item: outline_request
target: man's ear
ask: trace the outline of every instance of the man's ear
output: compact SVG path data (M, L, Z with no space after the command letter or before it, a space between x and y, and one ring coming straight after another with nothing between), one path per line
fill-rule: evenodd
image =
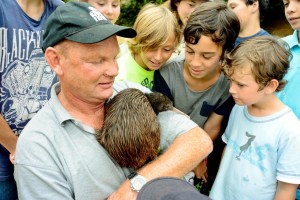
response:
M64 72L61 69L60 62L61 56L58 51L58 50L52 47L48 47L45 52L45 57L51 68L58 76L62 74Z
M272 93L276 92L277 87L278 89L279 84L278 80L274 79L272 79L265 88L265 92L268 94L272 94Z

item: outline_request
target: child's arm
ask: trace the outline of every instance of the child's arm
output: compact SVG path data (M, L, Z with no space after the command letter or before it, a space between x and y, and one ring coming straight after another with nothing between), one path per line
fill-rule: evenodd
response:
M296 188L297 190L298 184L292 184L284 182L278 181L277 189L276 194L274 199L277 200L295 200Z
M199 163L197 167L193 169L193 171L195 175L198 179L203 179L206 183L207 181L208 176L207 171L207 158L205 159Z
M212 140L213 141L217 138L220 133L222 121L223 120L223 116L221 115L219 115L213 112L209 117L205 123L203 128L208 134Z

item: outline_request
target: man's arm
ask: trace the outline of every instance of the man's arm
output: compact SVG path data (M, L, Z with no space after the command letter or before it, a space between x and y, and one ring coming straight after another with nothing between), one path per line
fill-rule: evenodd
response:
M203 159L207 157L212 150L213 146L211 140L204 130L198 127L195 127L189 131L177 137L168 149L156 160L147 165L140 170L139 169L139 174L145 177L147 181L158 177L165 176L181 177L196 167ZM119 187L117 191L112 194L109 198L110 200L115 199L136 199L137 193L132 191L130 187L130 183L128 179Z
M13 155L15 152L17 140L18 138L13 132L1 114L0 117L0 144L2 145Z
M295 200L296 188L297 190L298 184L292 184L279 181L278 181L276 194L274 199L277 200Z

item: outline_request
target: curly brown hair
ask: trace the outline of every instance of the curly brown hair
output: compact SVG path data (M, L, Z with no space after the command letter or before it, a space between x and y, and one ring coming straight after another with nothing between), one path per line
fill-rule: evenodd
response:
M239 33L240 29L240 23L238 18L234 12L230 10L224 2L207 2L198 6L191 15L188 20L186 26L184 30L184 36L185 42L192 44L197 44L201 36L204 35L212 38L212 42L213 41L223 47L223 53L226 51L230 51L233 49L235 41Z
M225 64L223 68L224 73L229 77L233 74L235 70L244 68L246 66L250 66L253 75L255 80L260 86L259 90L262 90L272 79L276 79L279 83L279 85L276 90L277 92L283 89L287 82L284 77L288 70L289 66L289 62L292 56L289 50L288 44L282 40L273 36L258 36L247 40L241 43L231 52L225 56Z

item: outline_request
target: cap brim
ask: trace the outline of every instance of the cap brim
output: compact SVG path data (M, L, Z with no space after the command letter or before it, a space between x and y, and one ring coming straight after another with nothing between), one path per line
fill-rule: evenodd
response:
M210 198L209 197L202 194L193 186L189 183L181 179L176 178L172 177L161 177L152 180L146 183L141 189L138 194L137 200L172 200L195 200L193 199L202 200L210 200Z
M108 23L106 24L98 24L89 28L71 35L64 37L67 39L76 42L90 44L100 42L116 34L116 35L127 38L131 38L135 37L137 33L136 32L133 28L110 24L112 23Z

